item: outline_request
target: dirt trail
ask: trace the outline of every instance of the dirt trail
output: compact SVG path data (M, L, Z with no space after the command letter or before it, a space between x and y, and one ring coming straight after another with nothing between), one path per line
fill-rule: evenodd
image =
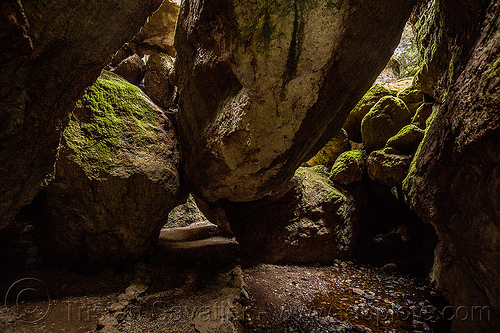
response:
M7 267L0 271L0 333L47 332L183 332L366 332L449 332L448 322L436 319L444 305L441 298L424 281L379 269L338 261L329 267L283 266L262 264L240 268L238 245L234 240L210 233L208 238L177 237L174 242L170 230L161 237L155 256L149 260L124 269L120 272L106 271L99 275L83 275L53 270L23 270ZM7 295L7 307L2 301Z

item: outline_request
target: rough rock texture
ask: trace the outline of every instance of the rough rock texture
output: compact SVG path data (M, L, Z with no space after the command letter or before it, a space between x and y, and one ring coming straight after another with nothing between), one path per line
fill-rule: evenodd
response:
M145 74L146 67L144 62L140 56L136 54L134 54L121 61L113 71L115 73L121 76L131 83L137 86L141 84Z
M367 160L367 168L368 174L371 179L379 182L390 187L401 187L402 182L406 177L412 160L412 156L400 155L388 152L388 149L375 151L370 154Z
M463 306L469 309L473 306L486 307L481 320L477 307L474 319L469 315L466 320L454 320L452 330L458 332L496 332L500 326L500 206L499 198L500 188L500 85L500 3L496 1L479 1L475 2L443 0L435 3L441 8L438 30L433 31L435 24L427 28L433 35L424 37L428 39L434 36L457 36L437 45L437 51L448 52L447 56L453 57L453 66L435 64L431 61L437 73L443 73L441 77L455 78L440 97L444 102L429 128L412 164L411 170L404 184L407 201L423 220L435 226L440 242L436 255L433 277L454 307ZM429 88L433 91L442 91L441 80L434 80Z
M207 219L200 210L197 205L193 197L189 194L187 201L183 204L176 207L169 213L168 220L165 226L169 228L178 227L185 227L191 224L206 221Z
M99 268L135 259L151 250L156 243L161 228L167 219L170 211L182 199L178 170L180 153L174 128L162 111L139 89L118 76L104 71L100 78L86 93L73 112L69 125L64 132L56 168L55 180L34 200L43 217L39 230L42 234L38 239L49 260L59 261L85 269Z
M391 83L396 81L400 79L400 64L398 60L393 55L389 61L383 71L380 73L375 82L378 83L382 84Z
M116 51L139 30L148 17L160 4L161 0L126 0L117 5L115 1L39 0L20 1L8 0L0 3L0 38L2 46L0 52L0 172L2 176L0 182L0 228L10 223L20 208L31 201L52 176L60 134L68 120L68 115L86 87L91 85Z
M161 52L166 53L173 57L177 56L173 45L174 43L175 28L179 11L179 6L178 1L165 0L158 10L150 17L147 23L141 30L139 34L135 36L132 42L137 47L141 49L143 53L149 54Z
M381 98L388 96L395 95L395 93L390 90L383 85L375 83L368 91L363 97L354 108L350 113L345 122L343 126L347 133L350 140L357 142L362 142L361 131L361 123L366 114L370 111Z
M401 99L407 106L411 114L413 115L415 114L417 109L424 103L424 93L420 90L412 88L414 87L410 87L398 93L397 97Z
M268 1L249 1L185 0L182 5L176 30L175 47L178 53L176 64L176 81L181 90L179 105L179 132L184 155L186 178L196 195L209 202L214 202L222 198L234 201L257 200L269 194L278 193L300 165L312 157L338 132L350 111L369 88L390 58L414 4L411 0L402 0L351 2L290 0Z
M274 197L267 197L257 201L246 203L232 203L227 201L221 202L221 206L225 209L232 228L243 251L252 258L271 263L280 262L298 264L302 263L331 262L336 258L348 258L352 252L356 237L356 216L355 208L352 198L343 194L329 184L327 176L316 172L311 168L299 168L291 182L293 187L281 195Z
M144 79L145 90L149 97L159 106L163 108L167 108L172 104L175 90L175 86L171 84L168 77L173 67L173 59L168 55L163 53L159 53L150 56L146 65L146 73Z
M435 103L423 103L417 110L413 118L412 119L411 124L412 124L418 127L424 131L427 127L426 123L429 118L433 112L433 110L435 107L439 108L439 104Z
M468 56L470 51L473 47L477 37L481 30L482 21L488 4L487 0L476 1L458 0L453 2L449 0L433 0L429 1L422 1L415 12L420 12L418 19L413 26L420 55L422 61L420 70L415 79L415 86L419 89L430 95L440 102L445 99L450 88L461 73L462 60Z
M418 127L414 125L407 125L402 129L393 137L388 140L386 146L387 147L393 148L403 154L411 155L414 154L418 147L424 136L425 132Z
M411 122L411 114L403 101L397 98L388 96L381 99L370 111L363 119L361 125L361 133L364 146L368 152L370 152L384 147L388 139L395 135L405 126Z
M306 165L312 167L318 165L324 165L331 169L333 164L336 160L342 153L351 149L351 145L349 140L347 134L344 129L341 129L339 133L333 138L312 158L306 162Z
M365 172L365 168L366 152L363 150L353 150L341 154L335 162L329 174L330 180L345 185L362 180Z

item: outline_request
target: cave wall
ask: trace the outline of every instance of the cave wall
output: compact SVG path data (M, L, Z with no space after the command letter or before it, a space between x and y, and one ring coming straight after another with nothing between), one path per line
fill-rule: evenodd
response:
M467 315L462 311L462 318L455 318L452 330L458 332L495 332L500 326L500 204L500 71L500 3L496 1L478 1L474 2L438 0L431 3L429 8L435 15L417 23L420 40L427 40L437 44L424 51L425 68L418 75L422 88L443 102L438 111L420 146L404 184L407 201L424 221L434 226L440 241L435 254L435 261L432 276L438 287L442 289L454 309L465 307Z
M137 33L144 24L148 16L160 6L162 0L88 1L66 0L55 1L43 0L7 0L0 3L0 40L2 47L0 51L0 175L0 229L9 224L21 207L29 203L34 197L52 178L60 134L68 122L68 115L85 89L95 81L114 53Z

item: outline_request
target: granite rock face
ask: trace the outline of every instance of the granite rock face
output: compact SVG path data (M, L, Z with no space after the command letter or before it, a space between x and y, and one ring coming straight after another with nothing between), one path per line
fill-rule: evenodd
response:
M169 55L162 53L158 53L150 56L146 65L146 72L144 80L145 91L152 100L159 106L163 108L167 108L172 104L175 91L175 87L170 82L168 77L173 68L173 60Z
M382 2L353 2L282 0L269 2L232 0L223 2L215 0L187 0L182 3L176 30L175 45L178 54L174 78L181 91L179 103L179 133L183 150L186 178L197 196L212 203L222 199L233 201L252 201L280 192L299 166L317 153L338 132L352 108L373 83L388 61L412 9L414 1L393 0Z
M432 276L454 307L464 306L471 311L475 307L475 316L453 322L452 330L458 332L495 332L500 326L500 206L499 198L500 184L500 4L496 1L480 1L476 2L443 0L431 3L436 7L435 21L419 21L420 30L428 33L420 35L421 40L437 42L436 48L429 49L429 66L420 73L421 83L440 100L444 101L427 130L404 184L407 201L424 221L434 226L440 240ZM446 37L451 35L457 38L442 40L433 40L434 36ZM444 64L439 59L453 58L453 67L448 63ZM482 310L482 320L477 306Z
M79 269L96 269L120 264L135 259L150 252L156 244L161 227L167 220L169 212L185 197L181 192L180 178L178 173L180 152L175 130L163 111L159 108L139 89L117 75L104 71L95 84L88 90L73 112L70 122L63 134L54 181L37 196L34 203L40 209L41 225L37 228L42 235L37 238L47 260L75 266Z
M353 199L348 195L344 194L329 184L327 175L316 172L316 168L299 168L290 184L291 187L282 194L247 203L233 203L226 201L221 202L221 206L225 211L232 229L244 253L254 259L270 263L290 263L294 264L317 263L331 263L335 258L346 259L351 255L356 241L357 225L357 211Z
M146 54L157 53L166 53L173 57L177 56L173 45L174 43L175 28L179 11L179 1L165 0L157 11L152 15L148 21L142 28L140 32L134 38L132 42L135 48L141 50Z
M60 135L68 121L68 115L86 87L91 85L116 51L139 31L149 15L159 7L161 0L126 0L117 5L115 1L37 0L16 1L8 0L0 4L0 38L2 42L0 53L0 172L2 176L0 182L0 228L10 223L20 208L30 202L34 197L52 177Z

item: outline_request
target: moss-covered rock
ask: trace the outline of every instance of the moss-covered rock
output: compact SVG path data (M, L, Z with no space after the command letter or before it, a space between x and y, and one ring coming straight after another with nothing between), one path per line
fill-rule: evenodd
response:
M395 154L388 149L373 151L368 157L367 162L367 168L368 174L371 179L379 182L382 184L392 187L401 187L403 181L408 173L410 165L412 160L412 156Z
M346 132L344 129L341 129L339 133L326 144L324 148L308 161L305 164L310 167L320 165L324 165L330 168L338 157L342 153L351 149L351 145Z
M170 228L185 227L195 223L206 221L207 219L203 213L199 209L192 195L189 195L186 202L176 207L169 213L167 222L164 226L164 228Z
M395 135L405 126L410 123L411 114L405 104L401 99L394 97L388 96L381 99L370 111L363 119L361 125L361 133L364 146L368 152L370 152L384 147L388 139Z
M425 132L416 126L411 124L404 127L393 137L388 140L386 146L392 148L404 154L412 155L416 151L418 146L422 140L424 136Z
M433 103L423 103L417 110L413 118L412 119L411 124L412 124L424 130L427 128L426 123L433 111L434 105Z
M64 132L57 162L55 180L36 198L37 206L41 208L43 219L40 229L43 234L41 246L48 260L58 261L86 269L99 268L135 259L149 252L156 243L161 227L167 220L169 211L182 199L178 170L179 160L179 149L174 128L161 109L152 103L150 99L137 88L115 74L103 72L100 78L87 91L73 112L68 126Z
M70 113L86 88L92 84L117 50L137 33L149 15L161 5L161 0L124 0L119 2L108 0L59 0L15 1L1 1L0 10L0 138L0 229L12 222L15 216L23 206L32 202L37 193L43 189L53 177L54 167L61 133L67 125Z
M365 116L382 97L389 96L395 96L396 94L394 91L387 89L384 85L380 84L374 84L363 97L356 106L350 113L343 126L344 130L347 132L349 139L356 142L362 142L361 131L361 122Z
M404 101L412 115L414 115L415 114L417 109L424 103L424 93L420 90L411 87L408 88L398 93L397 97Z
M156 104L163 108L167 108L172 104L175 91L175 86L172 85L169 80L169 75L173 67L173 59L168 54L162 53L158 53L150 56L146 65L146 71L144 79L144 85L146 93Z
M353 150L341 154L334 164L330 172L329 178L333 181L342 184L346 185L362 180L364 175L365 169L366 152L363 150Z
M265 262L274 263L278 262L298 264L319 262L324 263L331 263L335 258L346 259L351 255L356 239L358 218L353 199L330 185L327 177L321 172L315 172L313 168L299 168L292 180L290 189L278 196L268 197L257 201L245 203L222 202L223 207L242 250L251 257Z

